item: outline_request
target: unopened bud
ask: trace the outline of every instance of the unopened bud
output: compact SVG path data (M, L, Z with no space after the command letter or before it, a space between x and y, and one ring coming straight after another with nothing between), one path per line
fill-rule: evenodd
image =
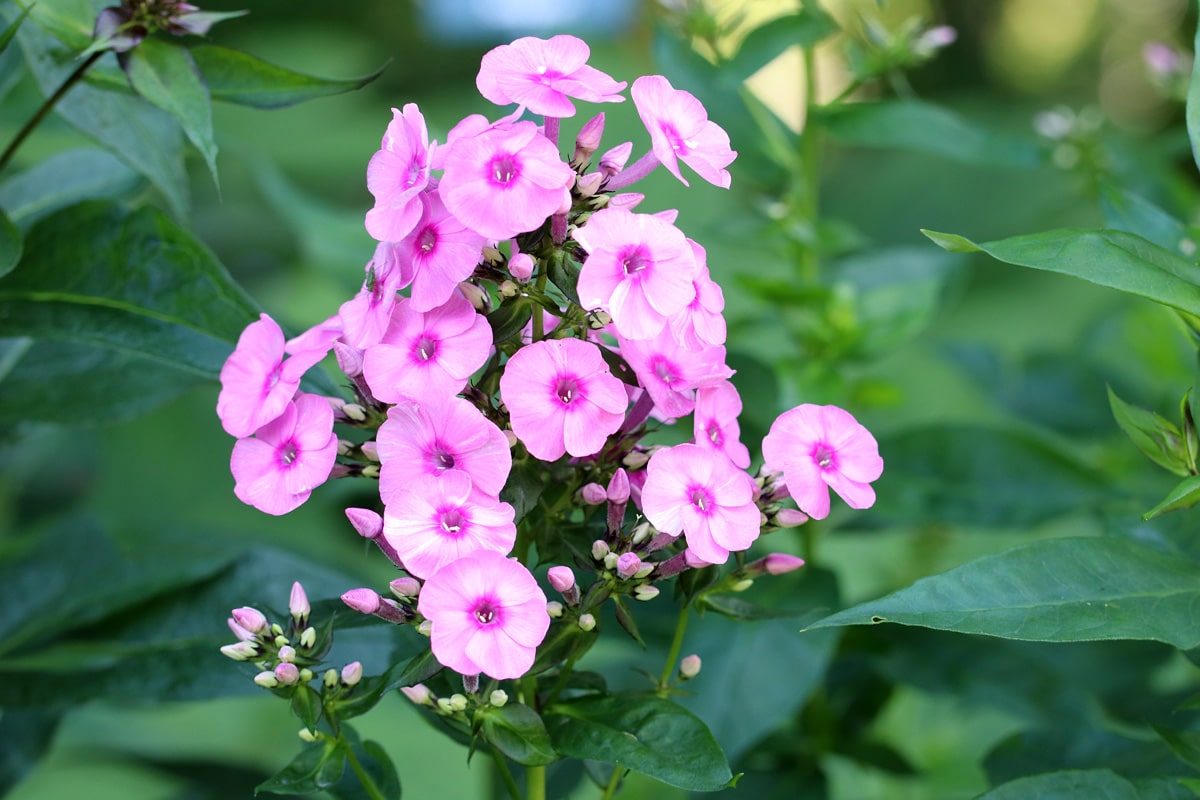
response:
M417 627L418 633L427 637L431 635L432 627L432 621L427 619L421 622Z
M913 52L920 56L927 57L939 50L955 42L957 38L957 30L951 26L943 25L931 28L922 33L913 44Z
M492 691L489 697L489 705L496 708L504 707L508 700L508 696L505 691L499 689Z
M593 197L600 189L607 176L601 172L593 172L578 177L576 181L576 190L579 196L586 198Z
M574 152L571 162L573 166L578 167L588 162L601 143L604 129L605 117L603 111L583 124L576 139Z
M773 519L774 526L781 528L789 528L798 526L808 521L809 517L798 509L784 508L776 512Z
M364 538L374 540L379 536L383 528L383 518L375 511L368 509L354 507L345 509L346 516L358 534Z
M322 682L325 687L332 688L337 685L339 678L338 672L332 668L328 668L323 675Z
M279 648L277 656L281 662L294 662L296 655L295 649L289 645L284 646Z
M339 368L347 377L352 378L360 376L363 370L363 352L357 348L336 340L333 344L333 349Z
M622 458L622 464L627 467L635 470L644 468L650 457L650 454L642 450L632 450Z
M270 633L274 636L278 636L283 634L283 628L277 623L272 623L270 627Z
M633 578L640 579L647 577L657 566L657 564L653 562L643 562L642 566L634 573Z
M653 585L647 584L637 586L633 593L636 600L643 601L648 601L657 597L660 593L659 588Z
M780 575L793 571L805 565L804 559L792 555L781 553L771 553L763 559L766 572L772 575Z
M631 154L633 146L632 142L625 142L605 152L599 162L599 169L607 179L618 173L623 169Z
M279 685L279 681L274 672L270 671L265 671L257 674L253 679L255 683L261 687L270 689Z
M440 712L448 715L455 713L449 698L437 698L436 705Z
M560 565L550 568L547 576L550 584L556 591L565 592L575 586L575 577L570 567Z
M355 661L350 663L343 667L340 677L343 684L352 687L356 685L361 679L363 675L363 668L360 662Z
M464 281L458 284L458 288L475 309L477 312L486 313L490 310L492 303L491 298L485 290L479 286L468 281Z
M410 577L403 577L392 580L389 584L389 589L397 598L406 599L417 597L421 588L421 584L417 579Z
M316 742L318 739L318 735L308 728L303 728L298 731L298 735L300 739L308 743Z
M255 634L247 630L237 623L235 619L231 616L226 621L229 628L239 641L252 641L257 638Z
M753 584L753 579L746 578L735 583L730 587L732 592L743 592L750 588Z
M424 684L417 684L409 687L400 687L400 691L413 703L419 705L431 705L432 693Z
M616 553L611 551L604 556L603 561L605 568L609 570L615 570L620 556Z
M380 474L380 467L376 464L371 464L362 468L359 473L363 477L373 479L379 478Z
M504 280L499 285L497 290L500 296L506 298L510 298L515 297L520 294L521 290L517 283L511 280Z
M563 615L564 608L562 603L558 601L547 601L546 608L547 614L552 618L559 618Z
M276 647L279 648L286 646L290 644L290 640L286 636L280 635L275 637L273 641Z
M631 540L634 545L640 544L650 536L653 529L649 522L643 521L634 527L631 532Z
M606 502L607 497L605 488L598 483L592 482L586 484L580 488L578 495L579 499L587 505L594 506Z
M375 462L381 461L378 452L377 442L373 440L362 442L359 448L361 453L368 459Z
M285 662L278 664L275 668L274 673L277 680L284 685L289 685L297 683L300 678L300 673L299 668L294 664Z
M513 278L521 282L528 281L532 276L535 265L533 258L529 254L523 253L517 253L510 258L508 262L508 269Z
M364 614L374 614L379 610L382 599L378 593L368 588L357 588L345 592L341 597L342 601L349 607Z
M618 468L614 473L608 484L606 491L606 496L609 502L620 504L627 503L630 497L630 484L627 471L622 468Z
M344 457L349 456L352 451L356 448L356 444L352 440L338 438L337 443L337 455Z
M239 641L239 642L221 647L220 650L224 655L236 661L245 661L253 659L259 655L258 648L253 642L247 641Z
M589 328L593 330L602 330L609 326L612 322L611 314L599 309L589 311L588 320Z
M702 664L700 657L694 653L681 659L679 666L679 675L682 680L689 680L695 677L700 672Z
M642 566L642 561L636 553L628 552L622 554L617 558L616 569L618 576L623 579L630 579Z
M311 612L311 608L306 594L302 586L299 582L294 582L291 592L289 602L289 610L293 618L302 624L307 619Z
M314 627L308 626L301 634L299 642L302 647L310 649L316 644L316 631Z
M591 554L595 560L602 560L609 554L610 550L609 546L604 540L595 540L592 545L591 550Z
M509 449L514 448L519 442L519 440L511 430L506 429L504 433Z
M596 626L596 621L593 615L589 613L585 613L580 616L578 623L579 628L585 632L591 632Z
M313 673L311 669L305 667L300 669L299 674L300 681L306 683L310 682L314 677Z
M467 697L460 693L454 693L449 699L451 708L456 712L460 712L464 711L468 708L469 704Z
M348 403L343 405L341 411L348 419L357 422L364 422L367 418L366 411L362 405L355 403Z
M249 607L242 607L232 610L232 616L235 622L244 629L253 634L261 633L268 628L268 622L265 616L256 609Z

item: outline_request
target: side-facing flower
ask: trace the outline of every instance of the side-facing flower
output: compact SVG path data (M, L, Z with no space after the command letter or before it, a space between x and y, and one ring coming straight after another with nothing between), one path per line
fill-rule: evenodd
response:
M242 438L235 444L231 459L231 470L236 481L235 494L240 500L268 514L282 515L305 503L313 489L328 479L337 457L337 438L333 431L333 411L327 400L319 396L301 393L286 406L281 416L258 430L254 438Z
M483 550L451 562L432 575L423 586L417 608L432 623L431 644L434 655L440 663L464 675L485 674L497 680L520 678L533 665L537 646L543 641L551 622L546 609L547 598L530 572L517 561L490 550Z
M745 470L751 464L747 447L740 442L740 429L738 418L744 406L736 389L730 381L722 381L716 384L699 389L696 394L693 425L695 443L709 449L721 452L737 467Z
M804 404L785 412L776 419L762 445L765 467L782 472L789 493L796 501L800 509L814 519L824 519L830 510L829 488L833 489L853 509L869 508L875 502L875 491L869 484L881 475L883 467L876 440L849 412L832 405Z
M592 455L600 450L609 436L621 426L628 401L623 382L611 375L597 345L576 339L543 340L520 349L508 361L500 381L501 395L509 411L513 432L534 457L552 462L567 453L577 457Z
M509 44L498 46L483 56L476 83L481 96L498 105L519 104L533 113L562 118L574 116L576 110L569 97L592 102L621 102L625 99L618 94L627 85L586 64L590 51L586 43L571 35L556 35L547 40L534 37L522 37Z
M689 185L680 172L677 160L683 160L705 180L719 187L728 188L732 178L724 168L735 159L737 153L729 148L729 137L723 129L709 120L703 104L688 92L674 89L664 76L643 76L636 80L631 89L631 94L640 116L651 137L652 151L662 165L685 185Z
M409 103L401 111L393 108L393 119L382 138L381 147L370 160L367 170L367 185L375 200L375 206L366 214L365 225L369 235L380 241L398 241L407 235L418 222L422 214L421 193L429 183L431 153L425 121L416 105Z

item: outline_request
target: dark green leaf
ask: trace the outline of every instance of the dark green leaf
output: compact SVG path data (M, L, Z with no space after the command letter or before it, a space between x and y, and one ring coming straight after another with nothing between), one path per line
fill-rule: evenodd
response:
M0 796L4 796L34 768L50 746L63 714L38 710L29 711L6 709L0 715L0 740L5 741L5 746L0 752Z
M0 53L4 52L13 39L21 25L32 9L32 5L24 7L14 21L9 24L3 31L0 31Z
M285 767L275 775L255 788L255 794L266 792L278 794L306 794L326 789L337 783L342 776L345 764L345 757L339 742L331 740L323 740L318 742L307 744L301 752Z
M616 351L606 347L600 348L602 357L609 368L611 374L619 379L628 385L635 386L640 385L633 369Z
M528 766L536 766L549 764L560 759L551 744L549 735L541 718L535 711L526 705L515 703L510 703L498 709L489 709L483 719L481 730L483 737L507 757L520 764Z
M626 633L635 641L645 649L646 645L640 634L636 621L633 616L624 597L619 595L614 595L612 598L616 618L619 624Z
M1188 764L1194 769L1200 770L1200 731L1186 731L1174 730L1156 725L1155 730L1176 756Z
M88 0L55 0L55 2L36 2L32 0L21 0L31 14L32 21L76 53L85 49L91 42L96 11Z
M1026 777L1005 784L978 796L976 800L1164 800L1173 796L1162 793L1162 789L1156 785L1146 787L1148 791L1143 791L1135 784L1107 769L1071 770Z
M425 681L442 668L430 650L425 650L407 661L397 661L382 675L362 679L349 694L336 702L336 711L339 718L345 720L365 713L375 706L386 694L400 687L408 687Z
M20 260L22 253L22 239L21 234L2 207L0 207L0 278L13 270Z
M549 279L563 294L565 298L578 305L580 300L577 291L577 283L580 271L580 264L564 251L557 251L547 262L547 275Z
M1010 238L980 245L957 235L923 231L934 243L951 252L984 252L1003 262L1069 275L1157 302L1194 315L1200 315L1200 268L1179 256L1130 233L1110 230L1074 230L1066 229Z
M315 730L322 713L321 697L313 687L305 682L296 685L291 700L291 712L310 730Z
M265 109L280 108L315 98L338 94L358 89L379 77L387 65L368 75L350 79L329 79L305 75L263 61L246 53L214 45L202 45L191 48L190 52L208 88L212 99Z
M516 300L510 300L504 303L487 315L487 319L492 328L493 336L493 342L498 345L519 334L525 325L531 319L533 311L529 303ZM542 313L540 307L537 313Z
M543 479L542 462L529 458L514 462L509 478L500 494L500 500L513 505L515 513L515 522L519 522L529 511L535 507L543 490Z
M814 119L837 139L854 146L908 150L935 155L969 164L1011 167L1034 167L1040 163L1039 151L1031 142L1005 137L976 126L949 109L916 100L886 100L870 103L845 103L822 107Z
M134 90L146 100L170 114L178 121L186 135L204 158L215 184L217 180L216 154L217 148L213 135L209 93L187 50L179 45L156 39L147 39L131 50L122 54L122 65Z
M1189 476L1179 483L1166 497L1163 501L1143 515L1143 520L1149 520L1166 512L1191 508L1200 502L1200 476Z
M139 185L141 179L120 159L104 150L87 148L64 151L53 155L0 184L0 204L19 227L25 228L38 219L52 212L87 199L113 198L129 192Z
M1133 542L1109 538L1064 538L1033 542L965 564L942 574L922 579L911 586L880 599L863 603L817 622L812 628L888 622L1031 641L1072 642L1117 639L1158 640L1186 650L1200 645L1200 629L1195 625L1194 609L1200 601L1200 566Z
M399 800L402 795L399 777L389 756L382 746L371 740L359 742L356 736L349 746L363 768L383 797L387 800ZM372 800L373 795L368 794L353 770L345 770L340 781L326 791L337 800ZM344 726L343 731L349 730L348 726Z
M1186 123L1196 164L1200 167L1200 59L1196 59L1193 63L1192 73L1188 88L1186 106ZM1198 26L1195 36L1193 52L1200 52L1200 26Z
M809 48L838 31L838 24L815 3L803 7L801 11L775 18L748 33L735 56L726 64L722 65L722 71L728 73L728 79L739 82L745 81L780 55L791 46Z
M651 695L632 693L620 693L603 697L586 697L555 703L546 711L545 720L555 749L563 755L600 761L624 767L670 785L694 791L716 791L730 784L733 778L723 752L704 723L674 702Z
M1186 774L1188 770L1162 741L1132 739L1107 731L1084 727L1057 727L1021 731L1004 740L987 755L985 765L989 781L996 785L1028 775L1063 770L1110 769L1128 779L1165 774Z
M552 623L552 628L543 642L537 649L537 658L528 673L535 675L547 671L564 662L573 655L577 658L582 656L598 640L599 630L585 631L573 622L561 621Z
M1118 424L1143 454L1159 465L1179 476L1187 476L1189 472L1182 434L1174 424L1155 413L1126 403L1109 386L1108 395L1113 415Z
M1187 235L1187 231L1181 222L1148 200L1113 184L1105 183L1101 188L1101 205L1106 226L1112 229L1124 231L1138 235L1169 251L1177 252Z

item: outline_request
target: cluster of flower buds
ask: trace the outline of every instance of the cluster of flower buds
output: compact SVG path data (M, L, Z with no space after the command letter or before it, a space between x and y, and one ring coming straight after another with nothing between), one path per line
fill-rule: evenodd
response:
M289 600L289 618L286 624L273 623L259 610L249 607L241 607L233 610L227 624L239 641L221 648L222 653L235 660L253 663L261 670L254 678L255 683L267 689L310 682L314 676L310 668L317 663L328 649L329 642L320 640L317 630L308 623L311 610L306 594L300 583L296 582L292 588Z
M760 487L745 471L751 460L737 427L742 405L726 360L722 291L709 275L704 249L675 226L677 211L635 212L645 197L623 191L660 165L686 185L683 164L715 186L728 187L734 151L698 100L660 76L638 77L629 91L650 139L650 148L630 165L630 141L601 152L603 113L584 124L564 159L559 148L560 121L575 114L574 102L619 103L626 85L588 65L588 46L572 36L521 39L485 54L476 83L483 98L518 109L495 121L471 114L450 130L443 145L429 139L424 118L415 104L396 111L366 172L375 202L364 223L378 243L360 291L327 320L290 340L267 314L247 327L224 368L217 412L227 432L238 438L231 461L237 497L270 514L288 513L330 476L378 476L382 515L368 509L347 510L354 528L408 575L392 600L365 588L346 593L347 605L394 622L413 622L429 633L437 661L467 677L518 678L530 670L555 609L522 560L508 557L518 542L518 510L502 498L516 464L582 508L606 505L605 547L594 568L605 591L648 599L660 591L650 582L698 564L718 564L751 546L764 527ZM843 409L805 404L779 417L764 444L764 457L804 513L817 519L828 515L830 487L855 508L870 507L882 465L874 438ZM355 395L351 402L300 391L302 375L332 351ZM692 442L649 450L640 443L647 429L691 416ZM594 628L593 603L561 589L575 625ZM357 429L354 443L333 433L335 421Z

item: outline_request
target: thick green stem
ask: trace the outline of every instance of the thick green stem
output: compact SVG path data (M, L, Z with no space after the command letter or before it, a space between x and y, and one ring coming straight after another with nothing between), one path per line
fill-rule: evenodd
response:
M71 73L51 96L45 101L32 118L27 121L0 157L0 171L6 166L22 143L71 87L81 79L86 72L105 51L98 51L91 54Z
M346 743L345 750L346 758L368 797L372 800L389 800L379 788L360 762L348 743Z
M609 781L604 790L600 800L610 800L615 797L620 781L626 770L620 766L615 765Z
M658 692L661 696L665 694L679 657L687 625L691 605L685 603L681 608L677 621L675 632L659 683Z
M816 238L816 231L819 214L819 169L820 151L819 130L815 122L817 107L817 81L816 58L814 48L810 46L803 52L804 74L804 94L805 116L800 145L800 165L802 182L800 204L800 209L813 232L811 242L805 246L800 256L800 276L804 284L811 285L819 283L820 269Z
M491 751L496 768L496 771L500 776L512 800L522 800L520 791L503 755L497 750L492 747Z

